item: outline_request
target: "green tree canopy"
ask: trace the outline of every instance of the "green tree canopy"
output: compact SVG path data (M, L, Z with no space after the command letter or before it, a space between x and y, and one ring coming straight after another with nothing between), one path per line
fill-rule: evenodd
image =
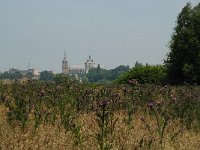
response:
M179 15L178 15L176 27L174 29L171 40L169 44L170 52L168 53L167 58L165 61L165 66L166 64L168 74L168 78L171 83L178 84L183 82L196 83L200 83L200 4L192 8L191 4L187 3L185 7L184 7Z
M145 66L135 67L133 68L127 72L126 72L120 76L114 81L117 83L123 84L127 84L134 79L135 80L136 80L140 83L164 83L166 78L166 69L165 67L160 65L154 66L153 66L147 65L149 66Z
M105 69L100 68L99 64L97 68L93 68L89 70L90 71L86 74L86 78L87 77L89 82L93 82L91 83L97 82L105 78L106 74L107 73Z
M121 65L113 69L107 70L100 68L100 65L98 65L97 68L90 69L86 76L89 82L94 83L109 83L109 82L114 80L118 77L123 73L129 70L130 69L129 66L125 66Z
M128 64L127 66L121 65L113 69L109 70L108 71L108 75L107 79L112 81L119 77L119 76L125 72L126 72L131 69L129 68Z
M54 78L54 76L53 72L49 71L42 71L40 74L40 80L47 81L52 81Z
M22 79L23 78L23 74L19 71L11 72L13 73L6 71L4 73L0 74L0 79L6 79L15 80Z

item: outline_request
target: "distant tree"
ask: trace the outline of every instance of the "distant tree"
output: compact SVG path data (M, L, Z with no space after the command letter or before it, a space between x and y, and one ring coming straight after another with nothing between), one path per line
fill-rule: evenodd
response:
M166 68L164 66L160 66L159 65L155 66L149 66L135 67L130 70L127 72L126 72L120 76L114 81L117 83L124 84L128 84L129 82L130 81L134 79L135 80L139 81L139 83L164 83L166 78Z
M142 63L140 63L137 61L136 60L135 67L142 67L143 66Z
M57 83L62 83L66 80L65 79L67 76L61 73L54 75L53 80Z
M89 82L88 81L88 78L85 76L82 77L82 82L85 83Z
M97 68L90 69L88 73L86 75L87 81L93 83L109 83L109 82L114 80L118 77L123 73L129 70L130 69L129 66L125 66L121 65L113 69L107 70L100 68L100 65L98 65Z
M16 71L11 73L7 71L6 71L0 75L0 79L6 79L15 80L22 79L23 78L23 74L19 71Z
M97 70L99 73L101 69L100 64L98 64L97 69Z
M126 72L131 69L129 68L131 67L127 66L121 65L117 67L108 71L109 72L108 75L107 80L111 80L110 81L114 80L119 77L119 76L125 72Z
M47 81L52 81L54 78L54 76L53 72L49 71L42 71L40 74L40 80Z
M33 79L34 75L32 73L28 72L25 74L25 77L28 79Z
M19 71L16 71L16 72L12 74L14 80L15 79L22 79L23 78L23 74Z
M192 8L190 3L187 3L186 5L178 16L177 20L177 24L174 30L171 40L169 44L170 51L167 56L167 59L165 60L165 64L167 68L168 76L168 78L171 83L178 84L184 82L195 83L193 82L200 83L200 4Z
M90 71L86 74L86 78L87 77L89 82L98 82L96 81L101 80L105 77L106 73L106 70L102 69L99 67L95 68L93 68L89 70Z

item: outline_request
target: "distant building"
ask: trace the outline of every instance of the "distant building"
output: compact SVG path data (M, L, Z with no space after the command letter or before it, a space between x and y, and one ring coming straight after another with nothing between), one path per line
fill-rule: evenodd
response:
M90 58L86 60L85 67L85 71L87 74L89 70L95 67L95 64L92 58L91 57L91 56L88 57Z
M26 71L34 76L39 76L40 75L39 70L38 70L34 68L33 69L29 69Z
M64 54L64 57L62 61L62 73L68 75L72 75L76 74L81 75L79 74L84 74L88 73L89 70L93 68L95 68L95 64L91 56L89 56L89 57L86 61L84 65L71 65L71 66L69 65L67 60L66 57L66 51Z
M69 69L68 62L66 58L66 51L64 54L64 57L62 61L62 73L65 74L69 74Z
M85 66L83 65L73 65L69 67L69 74L85 74Z
M40 75L39 70L35 69L35 68L24 70L17 69L13 68L10 68L8 72L10 73L14 73L19 72L23 75L30 74L34 76L39 76Z
M24 76L27 72L27 70L21 70L13 68L10 68L8 72L10 73L14 73L19 72L23 74Z

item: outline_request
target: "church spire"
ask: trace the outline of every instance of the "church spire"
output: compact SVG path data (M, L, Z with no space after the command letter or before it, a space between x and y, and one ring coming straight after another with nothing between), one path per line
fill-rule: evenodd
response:
M64 53L64 57L62 63L62 73L64 74L68 74L69 73L69 69L68 62L66 58L66 50Z
M64 58L66 58L66 50L64 53Z

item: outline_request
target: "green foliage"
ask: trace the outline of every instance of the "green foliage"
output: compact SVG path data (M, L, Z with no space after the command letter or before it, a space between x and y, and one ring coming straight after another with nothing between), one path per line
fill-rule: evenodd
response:
M22 79L23 78L23 74L19 71L18 71L11 73L7 71L1 74L0 75L0 79L6 79L15 80Z
M34 75L31 73L29 72L24 75L27 79L33 79Z
M117 120L119 113L122 113L127 122L130 127L134 127L135 122L133 116L139 114L145 115L141 118L142 124L147 130L139 141L138 148L149 149L156 145L160 145L162 150L165 144L165 141L171 122L177 122L181 129L175 132L171 136L171 140L175 140L178 135L182 133L182 129L198 131L200 131L200 86L160 86L153 84L131 86L127 85L93 85L81 84L65 77L62 83L54 82L45 82L34 80L30 80L22 82L15 81L10 84L0 83L0 103L7 107L7 118L10 124L14 128L21 127L23 131L30 129L28 125L32 122L34 123L34 128L33 132L35 133L41 124L46 125L50 125L65 129L65 131L73 133L74 139L74 145L80 149L84 145L84 141L88 139L83 137L82 123L77 120L82 114L94 114L95 113L97 129L93 134L99 145L100 149L113 149L118 141L115 141L115 137L118 127L118 123L123 123ZM150 119L154 120L154 124L145 117L150 115ZM140 68L146 68L144 67L137 67Z
M70 77L65 75L61 73L59 74L54 75L53 81L54 80L56 83L60 84L66 82L64 81L68 79L69 81L70 79Z
M142 67L143 65L144 64L137 62L139 61L136 61L135 66L136 67Z
M99 67L101 66L99 66L96 68L90 69L87 75L86 74L87 80L88 82L93 83L97 83L101 84L105 83L109 83L109 82L114 80L118 77L123 73L129 70L129 66L125 66L121 65L119 66L114 69L106 70Z
M91 69L90 69L87 75L85 76L87 77L89 82L93 83L98 81L104 79L106 75L106 70L104 69L102 69L99 67Z
M167 58L165 61L165 65L167 66L168 74L168 78L171 83L178 84L183 82L194 83L200 83L200 4L193 8L192 8L190 3L187 3L187 4L182 10L177 19L177 24L174 30L170 43L169 42L169 47L171 51L168 53Z
M125 66L121 65L117 67L108 71L108 75L107 79L111 81L113 81L114 80L122 74L130 69L129 66Z
M54 76L53 72L49 71L42 71L40 74L40 80L47 81L52 81L54 77Z
M101 150L108 150L112 149L112 137L115 127L116 124L118 119L114 119L113 113L111 109L110 107L109 109L109 100L101 100L100 103L96 113L96 120L98 124L100 130L99 131L96 135L96 138L100 147Z
M120 76L117 80L115 80L116 83L125 84L129 83L130 80L135 79L139 81L139 83L163 83L165 81L166 75L166 70L164 66L143 66L139 67L135 67L129 71Z

